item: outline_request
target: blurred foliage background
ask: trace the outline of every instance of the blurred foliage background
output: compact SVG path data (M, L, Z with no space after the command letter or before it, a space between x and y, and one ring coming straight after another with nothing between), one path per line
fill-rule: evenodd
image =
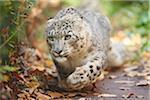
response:
M15 50L16 45L22 41L26 41L30 40L31 44L35 45L39 46L44 37L43 32L44 34L44 27L45 23L48 18L52 18L56 13L58 11L64 7L69 6L79 6L81 5L83 0L29 0L8 0L4 1L0 1L0 78L2 74L3 73L15 70L15 68L10 64L10 60L9 60L11 55ZM99 0L99 7L101 10L101 12L108 16L110 18L112 26L112 35L113 35L119 32L122 32L128 36L140 35L142 38L142 46L138 53L141 53L146 51L149 52L150 50L150 41L149 43L150 37L150 10L149 8L150 4L148 0L135 0L131 1L121 0ZM38 37L34 40L33 37ZM32 43L36 41L36 44ZM5 66L8 65L10 66Z

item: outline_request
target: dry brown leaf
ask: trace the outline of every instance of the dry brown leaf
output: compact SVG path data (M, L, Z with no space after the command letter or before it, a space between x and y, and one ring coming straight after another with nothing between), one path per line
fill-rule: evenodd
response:
M26 86L30 88L36 88L40 85L38 81L34 81L30 80L32 81L30 82L25 83Z
M95 96L101 95L99 94L101 93L96 93L98 92L91 94Z
M56 99L64 97L65 96L61 93L57 92L48 92L48 95L51 96L51 99Z
M36 66L34 65L30 67L34 70L44 71L45 69L45 67L41 65L40 66L38 65Z
M3 75L3 81L7 82L11 79L10 78L8 75Z
M30 94L24 90L22 90L20 94L16 95L20 98L22 98L26 99L30 97Z
M31 79L33 78L26 78L26 80L24 84L29 88L26 88L26 90L28 90L31 95L40 85L40 83L36 80Z
M43 94L39 92L34 93L37 95L37 99L40 100L50 100L52 98L50 96Z
M75 97L76 95L76 93L69 93L66 95L65 96L70 98L71 97Z
M65 97L69 97L69 98L77 96L87 96L89 94L85 93L67 93L69 94L65 95Z
M21 93L17 95L19 98L25 98L26 97L25 94Z
M54 65L52 60L46 60L44 61L46 66L46 67L50 68Z

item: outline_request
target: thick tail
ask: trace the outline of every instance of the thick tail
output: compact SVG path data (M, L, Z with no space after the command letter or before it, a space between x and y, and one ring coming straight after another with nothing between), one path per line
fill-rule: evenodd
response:
M123 43L119 42L118 42L111 40L110 49L108 52L108 66L111 67L119 67L123 65L127 60L128 62L130 55L129 57L129 53L126 47Z

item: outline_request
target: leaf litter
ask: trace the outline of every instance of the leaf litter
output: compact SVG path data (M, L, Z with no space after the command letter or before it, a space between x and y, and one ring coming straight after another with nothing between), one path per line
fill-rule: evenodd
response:
M2 86L6 88L7 89L3 89L7 91L9 95L8 97L11 98L13 94L14 96L13 100L14 99L16 98L20 100L27 99L35 100L35 99L39 100L43 100L43 99L47 100L52 99L71 98L76 97L85 97L89 95L96 95L95 92L87 92L82 91L74 92L68 92L62 91L59 87L58 89L58 84L55 76L56 76L57 73L53 63L52 61L47 55L40 52L36 49L20 45L22 46L20 47L18 52L13 54L13 57L16 57L16 59L13 58L11 61L13 63L17 62L17 64L20 68L17 71L10 73L9 78L10 76L10 78L6 84L9 84L5 86ZM99 95L99 94L100 93L96 94ZM5 94L4 97L6 96L7 97Z

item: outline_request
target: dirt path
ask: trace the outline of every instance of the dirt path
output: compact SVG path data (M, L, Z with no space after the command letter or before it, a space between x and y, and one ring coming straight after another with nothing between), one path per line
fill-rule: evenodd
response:
M99 82L98 81L96 85L97 87L100 91L102 93L113 94L117 96L115 97L109 97L111 98L105 97L100 97L103 98L105 100L150 100L150 87L148 85L142 86L135 86L135 84L139 82L139 81L143 79L142 77L133 77L133 78L126 76L126 73L121 70L119 70L115 72L111 72L103 81Z
M144 79L141 77L130 77L126 76L126 74L123 70L123 69L119 70L118 70L114 72L109 72L111 73L107 75L104 79L104 80L96 82L96 88L97 86L96 92L97 90L100 94L96 96L91 96L91 95L84 97L75 98L73 99L90 100L150 100L150 87L144 83L143 82L141 86L136 86L137 83L140 83L138 82Z

